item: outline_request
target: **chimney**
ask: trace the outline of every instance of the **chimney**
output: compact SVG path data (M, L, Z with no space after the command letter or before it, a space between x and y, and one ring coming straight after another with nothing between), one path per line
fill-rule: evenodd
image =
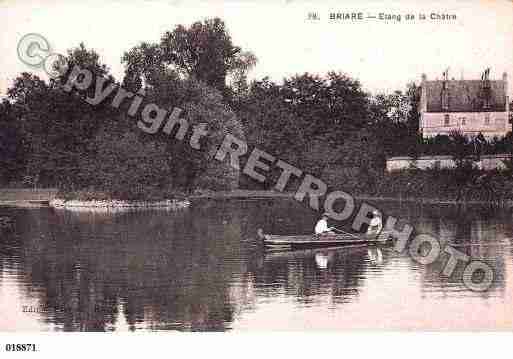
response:
M510 98L508 95L508 83L507 78L508 76L506 72L504 72L502 76L503 83L504 89L505 98L506 106L506 111L509 118L509 113L511 109L510 110L510 105L509 100L510 102Z

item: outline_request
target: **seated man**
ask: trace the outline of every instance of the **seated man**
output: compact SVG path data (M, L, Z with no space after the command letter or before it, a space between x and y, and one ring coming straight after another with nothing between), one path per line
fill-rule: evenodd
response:
M315 227L315 234L319 235L322 234L334 234L333 230L335 229L333 228L328 227L327 218L328 220L328 216L325 212L317 223Z
M381 231L383 227L381 216L381 215L377 210L373 210L373 217L371 220L367 230L367 235L378 235Z

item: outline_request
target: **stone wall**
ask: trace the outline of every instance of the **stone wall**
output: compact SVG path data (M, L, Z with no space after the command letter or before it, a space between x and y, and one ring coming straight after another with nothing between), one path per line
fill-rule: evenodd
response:
M437 166L442 169L453 168L455 164L452 156L422 156L415 160L411 157L407 156L402 156L398 157L387 158L386 167L387 172L403 170L413 167L420 169L428 169ZM506 167L503 161L510 159L510 156L506 154L500 154L496 155L482 155L479 161L475 161L477 167L484 170L505 169Z

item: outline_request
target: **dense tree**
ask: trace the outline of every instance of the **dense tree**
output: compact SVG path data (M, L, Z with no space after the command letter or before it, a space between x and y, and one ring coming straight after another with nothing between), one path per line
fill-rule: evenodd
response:
M240 109L237 114L245 128L247 134L248 140L252 145L257 146L285 160L294 161L298 159L298 154L301 151L306 140L305 135L300 127L300 123L291 108L290 104L284 97L282 93L282 86L278 85L267 78L262 79L264 80L252 82L249 93L240 103Z
M251 144L295 165L312 174L319 176L341 167L356 166L350 159L354 154L351 148L360 147L361 131L369 127L368 104L368 96L361 88L359 82L343 74L331 72L324 77L307 73L284 79L283 84L277 84L266 78L253 82L247 94L238 104L238 114L248 134L248 138ZM370 155L373 166L379 152L372 149ZM357 158L363 158L358 153Z
M174 72L181 76L193 78L202 81L220 91L225 98L232 93L227 87L227 78L231 77L237 89L243 89L246 81L246 73L256 64L256 57L248 51L244 51L239 47L233 44L231 37L223 21L219 17L193 23L189 28L179 24L172 30L164 33L159 43L143 43L125 53L122 59L126 66L125 84L133 89L139 88L143 83L152 84L156 78L163 73Z
M330 72L324 77L309 74L297 75L289 79L285 79L282 89L282 96L289 106L306 138L323 136L336 143L343 143L344 136L364 128L367 122L367 95L362 89L358 81L340 73Z
M7 175L8 162L26 165L20 171L29 183L72 189L95 188L118 197L134 196L134 188L149 188L163 192L173 186L180 189L192 190L196 186L209 186L217 188L233 188L238 183L238 178L230 167L224 164L214 165L209 151L214 144L220 144L227 132L244 139L242 127L229 107L223 103L223 98L219 91L198 80L195 73L184 78L178 69L170 67L160 54L162 47L142 46L133 50L128 57L127 79L141 79L138 87L145 95L143 104L154 103L163 109L170 110L176 107L183 110L181 116L189 122L185 139L175 140L176 129L171 133L163 133L162 128L155 134L147 134L136 124L142 120L140 111L133 118L126 113L128 104L124 103L118 111L109 106L114 93L100 104L93 106L84 101L85 97L92 97L96 78L106 78L108 82L116 84L106 65L102 64L97 53L80 44L77 48L70 50L66 59L69 65L68 72L61 78L45 82L34 75L23 73L14 82L8 93L10 101L1 107L2 117L0 127L2 137L11 137L13 131L20 131L20 136L25 142L25 161L16 161L16 150L21 147L4 141L5 151L5 180L12 180ZM62 87L75 65L93 72L93 82L87 91L75 90L67 92ZM209 134L202 139L201 150L193 149L188 142L195 126L205 126ZM242 62L248 62L248 58L229 68L229 72L240 69L240 82L244 81ZM209 23L206 29L221 31L225 25ZM125 193L121 193L121 182L127 184ZM128 152L133 150L140 152L131 156ZM11 101L16 111L9 111ZM9 123L18 123L18 127L13 127ZM140 187L134 186L139 181Z
M25 140L27 152L25 175L28 180L43 185L64 185L70 182L76 182L79 169L79 159L87 153L89 144L103 124L113 113L111 109L105 105L97 106L92 106L84 101L84 97L91 94L81 93L76 91L69 93L63 90L61 86L66 79L65 77L46 83L34 75L22 73L14 82L8 93L10 99L18 109L17 117L20 122ZM88 69L98 76L109 77L107 67L99 62L99 57L97 53L86 49L82 43L78 48L69 51L67 59L71 69L75 65ZM89 91L94 91L93 84Z
M143 87L143 85L151 85L154 83L161 82L160 79L165 76L170 76L174 73L174 77L178 78L178 73L172 69L169 69L166 62L164 62L162 50L158 44L153 44L146 42L142 42L141 44L131 49L123 55L122 60L125 66L125 75L123 81L123 87L134 92Z
M168 193L172 190L191 191L198 188L232 189L238 184L238 172L212 159L212 152L228 133L249 142L250 148L257 147L309 173L322 178L330 185L362 193L375 193L393 187L383 172L386 157L398 155L447 154L455 157L461 171L446 176L461 185L450 188L460 195L478 178L468 159L477 153L513 153L512 136L480 142L478 152L475 141L456 134L425 139L418 134L419 112L419 90L413 82L405 90L372 96L363 90L359 81L341 73L330 72L323 76L306 73L289 77L278 83L265 78L248 83L247 73L256 63L255 55L234 45L224 22L216 18L194 23L188 27L180 25L167 32L155 43L142 43L126 52L122 58L125 68L123 87L144 97L141 109L150 102L169 112L178 107L189 124L182 138L176 138L177 130L163 131L166 121L156 131L144 131L141 112L128 115L129 100L116 109L109 106L116 90L101 104L93 106L84 101L86 96L91 97L95 89L94 79L101 78L117 85L107 66L100 61L99 54L81 44L67 53L68 71L62 78L46 82L29 73L21 73L8 92L8 100L0 104L1 182L21 181L68 188L101 190L112 196L123 198L145 197L150 193ZM75 65L93 72L93 82L88 90L67 92L61 89ZM207 130L199 149L190 147L191 134L198 126ZM272 170L264 189L274 184L279 172ZM262 184L244 183L249 186Z
M23 135L21 124L18 120L16 108L9 101L5 100L0 103L0 184L5 185L15 181L20 181L24 170L25 162L25 151Z
M178 79L172 76L165 76L146 89L146 100L157 104L160 108L172 110L178 107L182 112L180 116L187 120L188 126L186 136L182 139L176 139L177 128L168 134L162 129L154 134L147 134L137 129L138 133L144 141L157 142L164 147L169 155L169 161L171 170L170 177L175 185L187 190L192 190L196 187L214 187L218 189L225 189L232 188L238 183L238 178L230 166L213 161L210 150L221 143L225 136L229 133L244 141L244 132L241 124L229 107L224 103L221 94L216 90L195 79ZM190 143L191 134L197 126L201 126L207 131L207 135L201 139L199 149L192 147ZM142 119L138 116L135 121Z
M115 198L122 199L146 199L152 193L159 193L161 196L171 192L173 188L167 152L163 147L154 142L143 143L135 133L128 132L122 135L113 134L102 130L92 142L90 146L93 155L85 156L79 159L80 171L78 175L81 183L88 184L88 188L104 192Z
M418 88L415 83L408 84L406 92L398 91L388 95L380 94L371 97L369 103L369 114L372 132L383 150L383 158L392 156L403 155L410 155L417 156L419 152L419 144L421 141L418 131L419 115L418 111L419 95Z
M345 137L360 130L367 125L367 96L361 88L359 82L341 74L335 73L328 73L326 77L322 77L305 73L284 80L282 85L275 84L267 79L253 83L249 93L241 107L240 114L248 128L260 130L259 138L264 146L269 146L272 151L280 152L278 141L286 140L282 144L283 148L292 142L301 148L306 148L306 142L316 138L322 139L329 144L342 144Z

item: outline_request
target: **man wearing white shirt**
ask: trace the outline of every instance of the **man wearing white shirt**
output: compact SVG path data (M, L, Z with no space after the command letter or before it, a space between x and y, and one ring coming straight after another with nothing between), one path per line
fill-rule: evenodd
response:
M367 235L376 235L380 233L382 229L383 225L382 223L381 214L376 210L374 211L373 212L373 217L371 220L367 230Z
M335 234L332 232L333 228L328 227L327 218L328 220L328 215L325 213L317 223L315 227L315 234L319 235L322 234Z

